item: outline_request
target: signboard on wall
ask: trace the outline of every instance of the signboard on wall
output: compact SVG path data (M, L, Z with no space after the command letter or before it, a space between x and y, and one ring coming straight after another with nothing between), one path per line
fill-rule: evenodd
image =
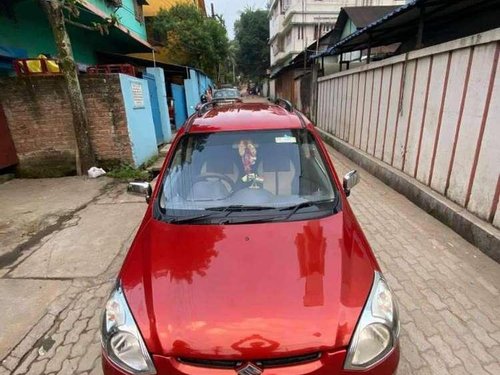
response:
M138 82L131 82L131 87L133 104L133 108L136 109L141 108L145 108L143 87L142 83Z

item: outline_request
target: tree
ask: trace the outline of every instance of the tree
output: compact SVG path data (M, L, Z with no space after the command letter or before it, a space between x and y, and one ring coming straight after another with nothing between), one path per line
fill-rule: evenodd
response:
M97 31L103 34L109 34L109 28L119 21L114 13L102 23L93 22L92 25L86 25L75 21L79 16L79 11L77 5L81 0L38 0L46 14L53 33L58 53L60 70L64 77L67 87L68 97L72 111L73 122L76 144L77 148L76 153L76 167L78 175L82 175L86 170L95 165L96 161L89 134L89 123L78 77L78 72L77 65L74 58L70 39L66 29L66 23L92 31Z
M227 54L229 43L223 19L219 16L212 18L204 17L197 7L189 4L178 4L167 10L161 10L150 22L149 27L153 32L156 38L163 46L160 50L160 54L167 56L172 63L193 66L218 79L221 77L221 68Z
M59 57L59 66L66 83L73 119L73 123L77 149L76 152L76 164L77 174L82 175L89 168L95 164L95 156L92 147L88 130L88 118L79 82L77 66L74 59L70 39L66 29L66 18L64 13L65 9L69 9L76 14L76 0L71 1L59 0L38 0L45 11L53 33Z
M247 7L241 14L239 19L235 23L235 37L238 47L236 58L238 68L245 78L256 81L265 76L270 63L268 40L269 36L269 27L268 14L266 10L255 10Z
M237 84L236 71L236 63L237 45L234 40L229 43L228 50L226 56L223 66L221 70L222 77L221 77L220 81L226 83L231 83L235 86Z

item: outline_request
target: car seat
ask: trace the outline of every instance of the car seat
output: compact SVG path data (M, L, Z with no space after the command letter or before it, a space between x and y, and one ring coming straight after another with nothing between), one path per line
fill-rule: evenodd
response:
M262 145L257 164L257 172L264 180L264 188L276 195L295 195L299 193L299 175L296 173L299 168L299 152L296 145L272 145L272 147Z

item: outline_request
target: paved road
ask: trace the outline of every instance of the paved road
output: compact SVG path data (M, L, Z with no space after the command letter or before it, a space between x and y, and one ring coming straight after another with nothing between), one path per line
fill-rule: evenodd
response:
M398 297L402 322L400 375L415 374L500 374L500 274L500 266L443 224L424 212L404 197L358 167L348 159L329 148L339 176L352 169L358 169L361 173L361 183L352 191L350 202L370 242L383 271Z
M414 374L500 374L500 266L442 224L422 211L405 198L359 168L362 178L361 183L353 191L350 200L386 275L400 302L402 325L402 357L399 375ZM1 364L0 374L100 374L98 324L100 311L127 247L125 244L110 267L97 277L76 280L51 304L47 312ZM330 151L340 175L357 167L338 153ZM103 202L118 210L128 206L115 199L105 198ZM124 242L130 234L124 233Z

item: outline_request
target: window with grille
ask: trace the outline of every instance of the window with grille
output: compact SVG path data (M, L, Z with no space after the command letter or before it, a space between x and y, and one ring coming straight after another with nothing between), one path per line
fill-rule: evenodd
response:
M142 0L133 0L134 9L135 15L135 19L140 22L144 22L143 5L144 1Z

